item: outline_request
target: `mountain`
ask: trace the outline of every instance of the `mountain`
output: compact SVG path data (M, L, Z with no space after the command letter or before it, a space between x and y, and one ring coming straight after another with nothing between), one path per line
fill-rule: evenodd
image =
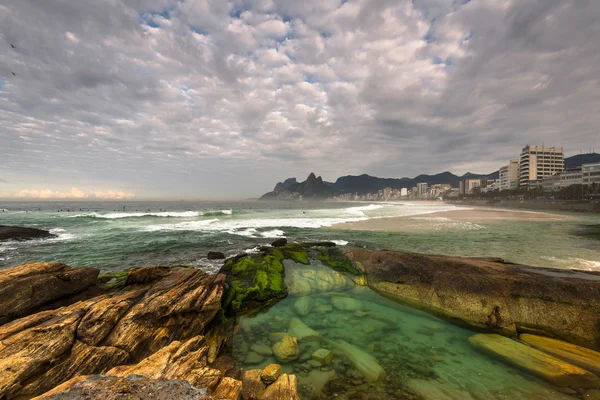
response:
M312 171L305 181L298 183L294 177L286 180L282 183L278 183L275 187L274 191L264 194L260 199L271 199L286 200L297 199L301 196L305 199L321 199L328 198L334 195L334 190L329 184L324 182L321 176L317 177Z
M587 154L581 154L566 158L564 159L565 168L574 167L578 167L584 164L592 163L596 163L600 162L600 154L596 153L589 153Z

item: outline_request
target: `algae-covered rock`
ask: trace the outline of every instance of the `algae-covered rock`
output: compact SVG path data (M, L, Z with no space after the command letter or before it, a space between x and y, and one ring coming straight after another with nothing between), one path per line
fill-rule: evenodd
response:
M294 317L290 321L288 332L291 335L295 337L299 340L321 340L322 336L311 328L305 324L299 318Z
M382 380L385 376L385 372L375 357L361 350L353 345L342 340L334 340L328 341L333 348L335 353L346 356L357 370L362 373L367 381L371 383L376 383Z
M256 344L251 345L250 349L254 352L262 356L267 357L268 357L272 355L272 350L270 346L254 343Z
M559 340L531 334L521 334L519 337L520 340L546 353L550 354L594 373L600 376L600 352L585 348Z
M363 309L363 303L359 300L353 298L340 296L335 296L330 299L335 309L342 311L355 311Z
M226 276L226 289L223 301L223 307L228 318L244 312L250 311L274 304L287 296L288 290L284 280L285 274L283 261L287 259L303 264L309 264L308 252L303 245L296 243L290 243L280 247L262 247L260 253L240 255L226 260L221 270Z
M477 349L499 358L505 362L547 381L557 386L567 386L575 388L596 388L600 387L600 379L593 374L583 369L556 358L539 350L502 336L497 334L477 334L469 337L469 342Z
M286 332L271 332L269 335L269 343L270 341L273 345L274 344L280 341L289 334Z
M301 316L305 316L309 314L313 308L315 303L313 298L309 297L300 297L299 299L295 301L294 306L295 311Z
M272 348L274 354L277 360L281 362L288 362L297 359L300 353L298 345L297 338L294 337L288 334L282 338L282 340L273 345Z
M349 259L340 249L333 247L325 247L318 249L317 259L321 261L325 265L339 272L347 273L358 276L363 274Z

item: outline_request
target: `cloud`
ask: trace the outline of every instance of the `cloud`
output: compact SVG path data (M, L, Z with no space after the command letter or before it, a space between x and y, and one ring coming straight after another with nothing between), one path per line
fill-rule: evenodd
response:
M95 199L102 200L121 200L130 199L136 196L132 193L128 193L117 190L95 191L85 192L77 188L71 188L70 191L63 192L46 189L40 190L22 190L12 195L11 197L22 199L41 199L45 200L52 199L66 199L91 200Z
M236 0L232 1L192 0L126 0L83 2L8 0L0 6L0 172L10 182L36 182L17 191L50 184L54 187L134 187L137 196L166 198L247 197L269 190L276 181L314 171L328 179L352 173L397 177L452 170L463 174L470 165L488 173L517 155L526 143L564 146L568 156L596 144L600 98L597 82L597 56L600 52L599 1L562 2L555 0L424 0L404 1L374 0Z

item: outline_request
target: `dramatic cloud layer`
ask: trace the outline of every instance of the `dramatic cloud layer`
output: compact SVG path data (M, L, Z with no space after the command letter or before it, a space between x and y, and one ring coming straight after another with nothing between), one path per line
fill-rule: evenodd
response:
M84 194L103 188L144 197L185 198L253 196L270 189L276 181L293 175L303 179L311 170L331 180L340 175L361 173L397 177L450 170L456 173L494 171L527 143L564 146L568 155L597 144L600 98L600 2L593 0L564 1L556 0L300 0L80 0L10 0L0 3L0 186L0 197L23 193L70 193L71 186L81 187Z

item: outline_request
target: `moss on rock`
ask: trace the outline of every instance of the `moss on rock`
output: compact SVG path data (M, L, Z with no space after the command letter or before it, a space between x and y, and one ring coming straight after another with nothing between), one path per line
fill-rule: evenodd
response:
M358 276L362 274L343 253L339 249L331 247L326 247L318 249L317 258L319 260L325 265L330 267L335 270L339 272L344 272L352 274Z
M104 289L110 289L119 288L125 286L127 278L129 274L129 270L124 270L118 272L112 273L102 274L98 276L99 281L104 283Z

